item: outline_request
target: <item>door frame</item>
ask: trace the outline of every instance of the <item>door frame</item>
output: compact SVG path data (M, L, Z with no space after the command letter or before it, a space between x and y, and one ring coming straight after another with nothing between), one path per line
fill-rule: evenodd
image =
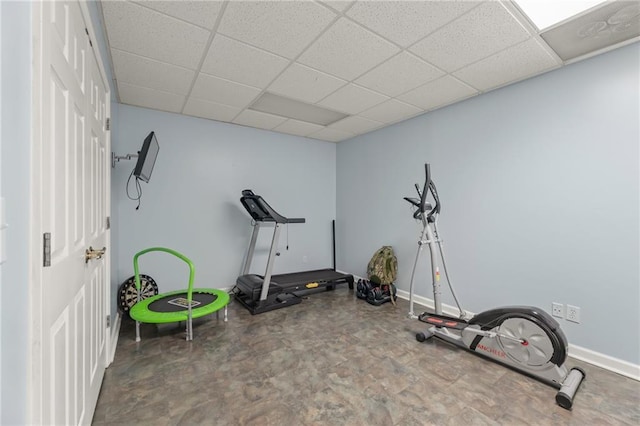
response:
M41 289L50 283L43 282L42 266L43 248L43 226L40 221L41 203L40 168L43 160L39 148L43 142L40 108L42 107L40 100L41 91L42 65L39 53L42 45L40 2L31 3L32 76L32 90L30 154L29 211L29 244L28 275L27 280L29 300L27 318L28 337L27 406L27 424L41 424L43 416L43 404L41 392L39 388L46 360L41 359L40 344L42 340L42 331L40 327L43 302L41 298ZM78 0L91 44L91 50L95 56L101 78L107 90L105 103L106 117L111 118L111 87L98 46L98 42L89 10L85 0ZM111 309L111 236L109 228L105 235L107 251L103 259L105 263L105 312L110 315ZM106 182L105 195L106 211L111 213L111 174L110 155L105 155ZM111 333L112 324L106 324L105 333L106 337L105 367L111 363L112 346ZM107 154L111 152L111 131L107 128L106 133ZM93 410L89 414L93 415Z

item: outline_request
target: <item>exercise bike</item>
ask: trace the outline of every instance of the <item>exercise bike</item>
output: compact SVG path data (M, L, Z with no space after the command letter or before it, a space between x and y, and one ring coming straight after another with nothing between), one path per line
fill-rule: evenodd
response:
M425 164L426 179L422 191L416 183L417 198L404 197L415 209L413 218L422 222L423 228L418 244L418 249L412 273L409 294L409 317L428 324L427 331L416 333L416 341L423 342L429 338L435 337L507 366L559 389L556 398L557 404L566 409L571 409L575 395L586 374L582 369L576 367L568 371L564 364L567 357L568 342L559 325L551 316L539 308L528 306L510 306L491 309L472 316L462 309L451 283L447 269L441 240L438 233L437 222L441 206L436 187L431 178L429 164ZM429 246L433 289L434 313L425 312L416 316L413 310L414 280L421 253L425 245ZM437 257L438 253L450 291L459 311L458 317L443 314L441 298L440 269ZM426 201L430 192L433 203Z

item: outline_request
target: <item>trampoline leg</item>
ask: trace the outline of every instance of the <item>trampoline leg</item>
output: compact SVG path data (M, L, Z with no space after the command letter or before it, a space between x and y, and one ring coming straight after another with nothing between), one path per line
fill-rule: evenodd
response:
M224 322L227 322L228 320L227 310L227 306L225 304L224 313Z
M192 317L190 309L189 312L187 322L187 335L186 340L189 341L193 340L193 332Z
M140 322L138 321L136 321L136 342L140 342L141 341L140 334Z

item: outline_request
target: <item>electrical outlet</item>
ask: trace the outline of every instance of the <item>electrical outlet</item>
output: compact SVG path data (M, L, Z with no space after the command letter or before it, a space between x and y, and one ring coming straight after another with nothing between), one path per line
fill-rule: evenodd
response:
M564 305L560 303L553 302L552 305L552 316L560 318L564 318Z
M305 263L309 262L308 261L308 256L304 255L302 258L302 262Z
M569 321L577 323L580 323L580 308L576 306L571 305L567 305L566 318Z

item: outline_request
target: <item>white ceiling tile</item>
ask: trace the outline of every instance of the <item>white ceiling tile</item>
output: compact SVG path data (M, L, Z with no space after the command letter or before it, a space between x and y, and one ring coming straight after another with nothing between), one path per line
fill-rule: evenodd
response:
M270 130L287 120L286 118L257 111L249 110L248 109L241 112L233 121L233 123Z
M137 0L135 2L165 14L178 18L207 29L212 30L217 18L223 3L222 1L202 1L180 0L163 1L155 0Z
M326 127L318 131L310 134L309 133L308 137L319 139L332 142L338 142L350 138L354 136L354 134L331 128Z
M427 82L435 79L443 75L443 72L413 55L406 52L402 52L360 77L355 82L363 86L393 97L406 92Z
M185 96L175 94L133 85L125 83L118 83L118 92L120 96L120 100L123 104L127 104L137 106L164 111L179 113L181 110L185 100Z
M389 100L359 114L361 116L376 121L384 123L391 123L399 121L403 119L412 117L424 111L416 107L399 101L394 99Z
M200 62L210 35L209 31L185 22L154 11L134 3L118 1L106 1L101 2L105 18L105 24L111 47L172 64L192 69L196 69Z
M228 4L220 24L218 31L233 38L267 50L291 59L296 56L327 27L336 16L331 10L317 3L308 1L235 1Z
M541 36L548 45L565 61L603 49L612 47L617 44L640 36L640 1L623 1L607 2L598 7L567 22L554 27L542 33Z
M488 1L412 46L409 50L433 64L449 72L454 71L476 61L489 56L505 48L523 41L530 37L529 33L518 21L499 1Z
M356 116L351 116L353 117L348 117L336 122L331 124L328 128L340 130L355 134L361 134L383 126L383 123L367 119L362 117Z
M309 66L348 80L352 80L400 51L397 47L380 37L345 18L341 18L301 55L298 61Z
M193 98L189 98L186 103L183 112L183 114L204 118L227 122L230 122L237 115L241 112L241 109L202 100Z
M320 125L292 119L288 119L283 123L279 125L272 130L276 131L296 135L302 136L306 136L314 132L317 132L325 127Z
M469 97L478 93L478 91L449 75L447 75L430 82L398 97L398 99L419 107L425 110L429 110L444 106Z
M261 92L261 90L202 73L200 73L197 78L191 93L191 97L240 108L248 106Z
M540 37L553 41L554 30L578 26L591 15L581 15L538 36L518 7L505 0L403 0L252 1L148 0L118 1L102 0L102 7L106 32L111 49L113 71L122 103L184 114L331 141L340 141L420 114L564 65ZM247 109L265 90L299 103L298 101L350 115L328 127ZM637 1L608 1L598 9L615 31L638 30L637 21L619 21L618 14L630 19L637 14ZM564 50L558 54L572 58L577 53ZM624 6L633 11L609 15ZM568 42L567 49L577 49L575 43Z
M134 85L183 95L187 95L193 81L195 75L195 71L173 65L157 61L114 49L112 49L111 54L113 65L118 82L128 83Z
M480 3L472 1L359 1L352 8L348 10L347 15L384 37L404 47L408 46L459 16Z
M534 38L533 38L525 42L509 48L490 57L477 62L454 73L455 77L480 90L486 90L505 85L551 69L561 64Z
M389 98L386 96L358 86L354 84L348 84L330 95L317 104L321 106L339 111L349 114L356 114L375 105L383 102Z
M202 72L263 89L289 64L288 60L265 51L217 34L213 40L201 69Z
M305 66L297 63L294 63L288 68L268 87L267 91L288 97L310 103L314 103L325 97L347 83L345 81Z
M352 0L335 0L333 1L321 1L321 3L325 4L339 12L342 12L352 4L355 2Z

